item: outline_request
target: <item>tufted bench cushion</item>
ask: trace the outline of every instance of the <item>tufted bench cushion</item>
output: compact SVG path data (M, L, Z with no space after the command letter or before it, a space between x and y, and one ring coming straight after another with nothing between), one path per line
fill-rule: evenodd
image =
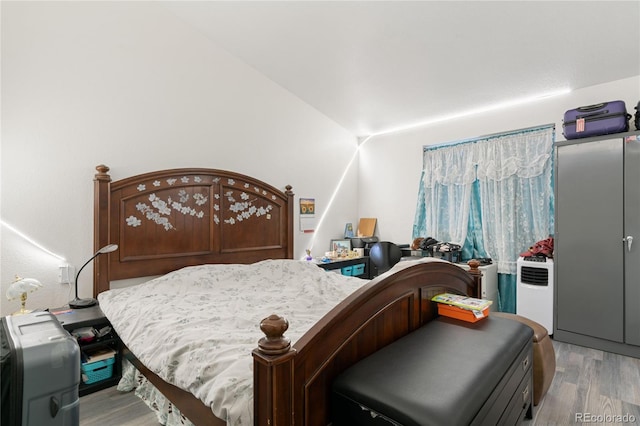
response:
M355 364L339 375L333 383L332 404L333 425L380 425L384 424L417 425L454 425L516 423L526 413L531 414L531 367L532 329L519 322L491 316L476 323L469 323L449 318L440 317Z

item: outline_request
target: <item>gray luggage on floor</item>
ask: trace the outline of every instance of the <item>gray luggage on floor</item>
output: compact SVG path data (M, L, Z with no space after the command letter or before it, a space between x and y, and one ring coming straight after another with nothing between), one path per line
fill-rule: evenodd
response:
M23 315L3 317L0 332L1 341L2 425L13 426L74 426L79 424L79 401L78 388L80 381L80 351L77 341L60 325L55 316L47 312L36 312Z

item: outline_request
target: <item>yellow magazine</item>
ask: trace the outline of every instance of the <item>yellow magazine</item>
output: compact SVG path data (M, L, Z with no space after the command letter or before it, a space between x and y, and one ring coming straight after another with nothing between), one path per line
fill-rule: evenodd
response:
M475 311L482 311L493 303L492 301L453 294L447 293L438 294L430 300L440 303L456 306L463 309Z

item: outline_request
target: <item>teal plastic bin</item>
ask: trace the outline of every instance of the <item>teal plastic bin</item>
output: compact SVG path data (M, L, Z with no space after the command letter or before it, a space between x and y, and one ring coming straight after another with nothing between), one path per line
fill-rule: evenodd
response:
M81 367L82 371L82 379L85 384L91 384L103 380L110 378L113 374L113 365L116 357L112 357L107 359L91 363L83 363Z
M364 263L362 264L353 265L352 274L354 276L358 276L364 274L365 269L365 265Z
M350 276L353 275L353 268L352 266L349 266L341 268L341 271L342 275Z

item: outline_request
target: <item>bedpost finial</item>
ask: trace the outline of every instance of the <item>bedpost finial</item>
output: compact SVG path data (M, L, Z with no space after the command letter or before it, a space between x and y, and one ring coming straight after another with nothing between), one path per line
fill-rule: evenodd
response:
M97 178L101 178L108 177L109 167L103 164L101 164L95 167L98 173L94 176Z
M261 353L272 355L277 355L285 353L289 351L291 344L288 338L284 337L284 333L288 328L289 324L285 317L273 314L262 320L260 324L260 328L266 337L261 338L257 345Z
M479 267L481 263L477 259L472 259L467 262L467 263L470 268L469 273L473 276L478 276L478 277L482 276L482 271L480 271Z

